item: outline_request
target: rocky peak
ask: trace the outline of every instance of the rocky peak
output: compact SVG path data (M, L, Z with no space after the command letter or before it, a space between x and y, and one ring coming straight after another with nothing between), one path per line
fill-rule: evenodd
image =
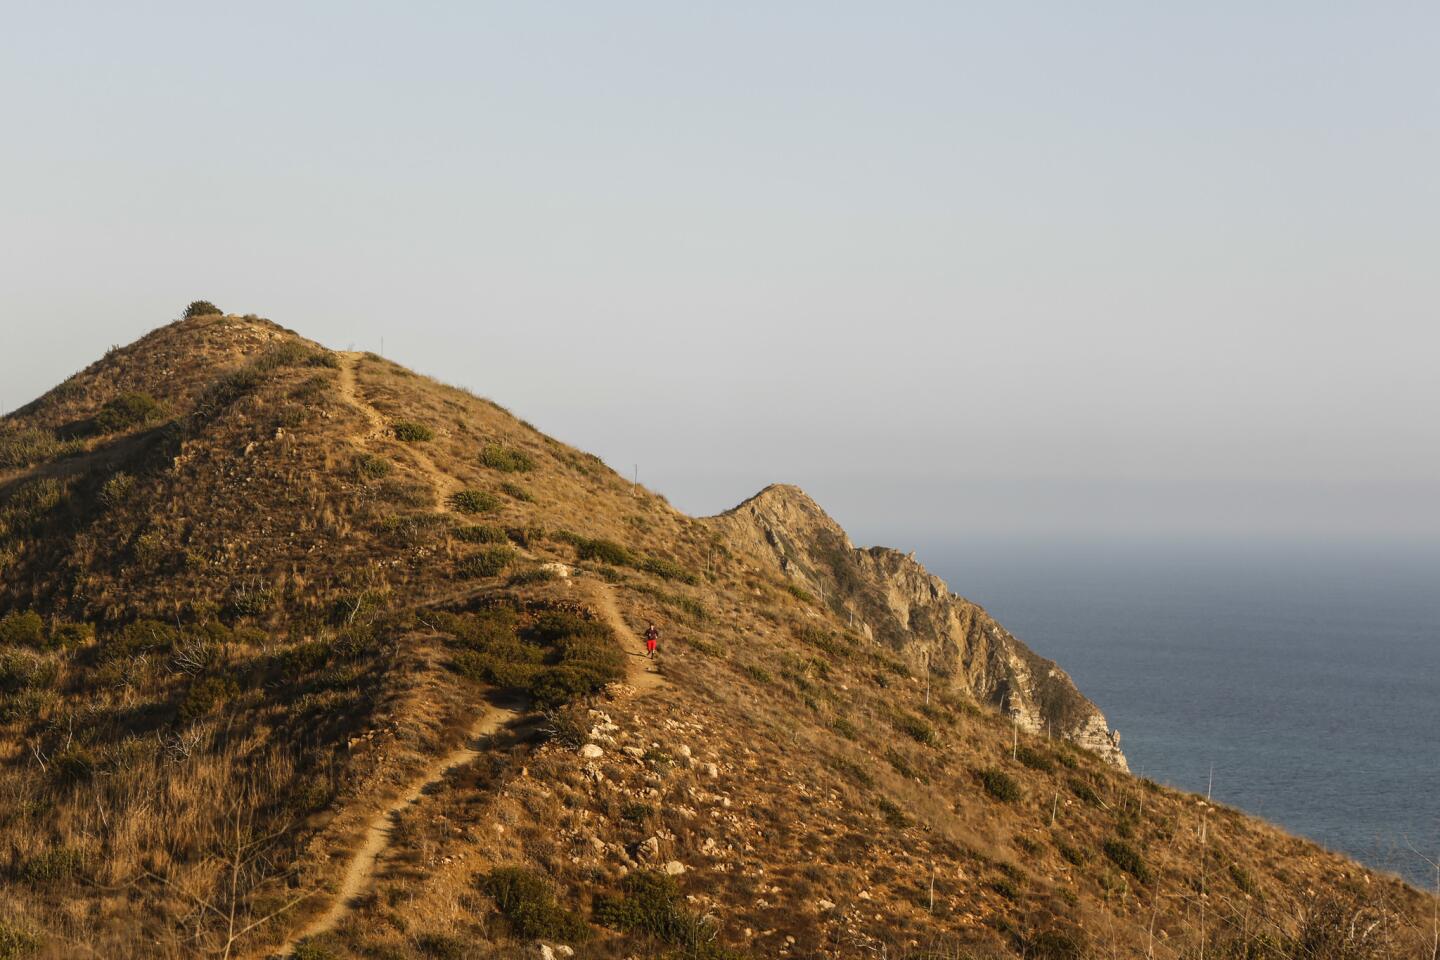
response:
M1091 749L1118 767L1127 768L1117 732L1111 731L1100 709L1078 691L1070 677L1054 662L1039 656L997 623L983 608L951 592L947 584L908 554L887 547L856 548L844 530L802 489L776 483L711 521L734 548L762 567L776 568L798 587L816 595L841 621L873 641L891 647L937 681L951 685L1013 717L1017 725L1033 733L1055 735Z

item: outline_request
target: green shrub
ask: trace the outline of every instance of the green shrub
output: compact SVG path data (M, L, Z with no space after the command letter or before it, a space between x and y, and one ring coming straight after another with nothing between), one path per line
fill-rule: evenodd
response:
M509 541L507 531L498 525L482 524L462 527L454 531L454 537L464 542L480 544L490 544L505 543Z
M527 490L515 483L506 481L500 484L501 491L512 498L521 502L534 503L534 498Z
M123 394L106 402L91 422L91 431L97 434L110 434L146 424L158 418L161 411L161 405L152 397L143 393L134 392Z
M289 955L290 960L340 960L340 956L332 950L307 938L295 947Z
M408 443L419 442L425 442L433 440L435 435L433 429L426 425L411 421L400 421L392 424L392 432L397 440Z
M519 938L579 942L588 938L589 928L580 917L559 904L549 881L535 871L519 867L496 868L480 880L480 886L494 901L498 910L508 923L513 934Z
M356 477L363 480L380 479L390 474L393 469L393 463L381 457L367 453L359 456L354 460L353 467Z
M742 669L749 677L757 682L765 684L770 684L774 682L774 675L764 668L757 665L745 665Z
M902 754L892 748L887 750L885 754L885 759L897 773L908 779L921 780L926 780L908 761Z
M910 825L910 820L896 803L882 796L876 803L889 826L896 829L904 829Z
M50 688L58 676L58 668L53 661L25 651L12 650L0 650L0 694L14 694L34 688Z
M1057 850L1063 859L1075 866L1082 867L1089 862L1089 855L1081 849L1072 846L1057 837L1055 844Z
M935 730L928 722L921 718L907 713L898 713L892 719L892 723L896 728L921 744L932 746L938 741L938 736Z
M116 472L102 485L98 500L106 508L113 509L123 504L130 496L134 488L135 482L134 477L124 472Z
M717 944L718 931L712 921L695 914L685 908L683 899L673 878L657 872L634 872L623 879L621 894L596 897L593 914L598 922L619 930L650 936L681 949L686 960L730 960L740 955Z
M12 612L0 620L0 645L39 648L45 646L45 637L44 622L38 613L28 610Z
M1102 800L1089 784L1078 778L1071 777L1067 781L1067 785L1075 796L1088 804L1099 807Z
M1103 846L1104 853L1116 866L1135 877L1140 883L1148 883L1150 879L1150 873L1140 854L1125 842L1117 839L1107 839Z
M184 309L183 318L188 319L200 316L220 315L224 312L209 300L196 300L189 303Z
M37 953L43 944L42 940L37 936L0 918L0 960L22 960Z
M461 576L473 578L485 578L499 576L514 560L516 555L514 550L507 546L492 546L463 558L458 562L457 569Z
M1012 803L1019 801L1022 795L1018 783L1008 774L1003 771L993 768L986 768L976 773L986 793L999 802Z
M691 585L698 583L698 577L694 574L679 564L669 560L657 557L646 557L641 561L639 568L664 579L678 581Z
M428 484L422 482L397 478L390 478L382 481L373 492L377 498L398 506L412 508L425 508L433 505L434 491Z
M202 420L214 417L240 399L256 390L265 379L260 372L249 368L245 368L225 374L212 383L201 395L196 404L195 415Z
M581 560L591 560L619 566L633 566L635 561L634 555L625 547L613 541L601 538L592 539L582 538L576 543L577 555Z
M1261 892L1252 875L1239 865L1233 863L1228 866L1228 873L1238 890L1252 897L1261 897Z
M1021 745L1016 750L1016 759L1026 767L1048 773L1054 769L1052 762L1041 752L1025 745Z
M482 491L471 489L459 490L450 496L448 501L451 507L459 512L467 514L475 514L495 512L502 506L501 501L492 494Z
M77 440L60 440L52 431L39 428L10 428L0 427L0 470L20 468L81 450L81 443Z
M1084 960L1087 955L1087 941L1083 931L1078 929L1070 930L1051 929L1038 933L1030 939L1026 956L1038 960Z
M859 731L851 721L844 717L837 716L833 718L830 724L831 729L846 739L853 741L857 740L859 736Z
M235 681L228 677L210 676L202 678L191 684L179 707L179 716L182 722L189 723L212 712L216 706L236 696L239 692L239 688Z
M507 580L507 584L513 586L522 586L559 580L559 575L555 570L540 566L534 566L512 573Z
M483 449L479 458L482 466L506 473L527 472L533 469L535 465L533 459L523 451L497 444L488 444Z
M71 881L83 875L87 866L87 860L82 851L65 847L54 847L23 862L20 872L23 879L34 886L50 886Z
M334 352L323 349L312 353L306 358L306 364L310 366L333 369L337 369L341 367L340 357Z
M463 939L450 935L434 933L420 935L416 940L416 946L424 956L437 960L465 960L468 954L466 943Z

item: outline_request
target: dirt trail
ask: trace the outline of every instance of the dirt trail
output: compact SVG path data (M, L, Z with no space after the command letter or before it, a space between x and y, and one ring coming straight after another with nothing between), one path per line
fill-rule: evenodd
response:
M612 586L607 583L599 582L591 592L593 604L602 617L615 631L625 648L626 656L627 684L634 688L637 696L643 696L663 685L665 681L658 671L658 662L647 657L643 641L635 634L619 611Z
M380 858L389 844L396 814L422 797L428 789L442 782L450 771L473 761L481 755L484 741L518 718L518 711L505 707L493 707L482 715L469 732L467 744L434 761L409 783L401 795L375 814L367 825L362 844L351 856L329 909L290 937L281 947L269 952L270 956L290 957L301 940L333 930L352 908L352 902L369 888L378 870Z
M363 354L356 352L340 352L341 362L338 384L341 400L360 411L369 424L368 432L354 434L351 438L364 445L390 436L390 426L382 414L360 396L356 375L356 368ZM458 480L441 470L428 454L413 444L403 444L411 461L433 485L437 499L437 512L450 512L449 497L463 487Z

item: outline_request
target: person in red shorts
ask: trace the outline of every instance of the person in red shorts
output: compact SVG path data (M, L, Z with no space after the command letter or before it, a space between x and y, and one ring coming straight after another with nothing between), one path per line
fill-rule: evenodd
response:
M648 658L654 658L658 644L659 632L655 624L651 621L644 635L647 651Z

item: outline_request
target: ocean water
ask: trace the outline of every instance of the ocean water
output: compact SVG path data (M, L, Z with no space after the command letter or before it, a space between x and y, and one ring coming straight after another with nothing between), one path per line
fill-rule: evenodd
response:
M1418 885L1434 888L1435 874L1408 846L1440 862L1440 549L1383 546L1101 545L941 544L919 550L917 557L961 594L981 604L1036 651L1059 662L1123 734L1122 746L1135 773L1202 794L1212 780L1215 799L1256 814L1379 868L1399 873Z

